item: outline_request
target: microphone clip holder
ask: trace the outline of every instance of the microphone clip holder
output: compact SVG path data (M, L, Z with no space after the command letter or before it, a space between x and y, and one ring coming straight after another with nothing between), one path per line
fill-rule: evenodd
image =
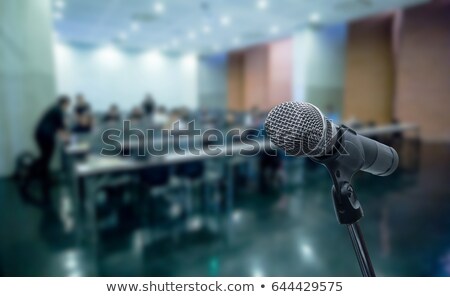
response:
M340 184L336 190L336 185L332 185L332 196L334 204L335 212L339 223L348 225L353 224L359 221L363 216L363 210L359 201L358 200L351 184L345 182Z
M361 156L363 149L357 145L360 143L351 138L356 137L356 132L343 125L338 130L336 137L335 147L333 147L331 156L325 156L318 158L314 158L313 160L325 166L327 169L333 181L332 196L338 223L347 225L356 223L364 216L362 207L358 200L351 182L353 175L361 169L364 156Z

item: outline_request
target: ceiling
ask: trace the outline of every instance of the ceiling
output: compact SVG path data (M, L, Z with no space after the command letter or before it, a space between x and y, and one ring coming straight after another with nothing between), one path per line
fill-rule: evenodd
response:
M296 29L312 24L329 24L343 22L376 13L420 3L427 0L260 0L95 0L52 0L53 17L56 36L63 42L78 43L98 46L113 43L124 48L137 49L156 49L165 51L206 53L227 51L291 35Z

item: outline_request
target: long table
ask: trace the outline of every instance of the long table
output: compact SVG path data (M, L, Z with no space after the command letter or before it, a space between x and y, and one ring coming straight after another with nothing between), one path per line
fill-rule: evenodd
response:
M406 132L411 131L416 134L417 139L419 136L419 126L418 124L410 123L402 123L400 124L396 124L384 125L373 127L372 127L357 129L356 130L358 133L367 137L373 137L380 136L397 133L402 133Z
M419 125L412 123L401 123L399 124L395 124L383 125L374 127L370 127L355 129L358 133L367 137L373 137L396 133L406 132L410 131L414 132L418 137L419 129ZM80 140L82 141L75 140L64 146L64 153L67 155L77 155L89 153L92 148L92 146L89 140ZM132 141L127 145L132 146L138 143ZM240 129L241 133L244 129Z
M266 140L258 140L256 144L234 143L214 147L220 149L220 153L213 155L206 153L204 150L197 154L187 152L184 154L179 154L172 152L163 156L152 156L144 160L140 159L136 160L131 157L108 157L90 154L84 160L76 161L73 165L73 172L72 177L76 208L80 210L87 222L86 229L95 250L97 249L99 243L98 234L98 222L96 208L96 199L98 191L101 187L110 182L111 178L117 178L117 176L129 176L139 172L144 169L148 169L159 166L170 166L186 162L199 161L207 161L215 159L220 159L225 161L225 180L226 184L225 205L225 211L226 221L229 222L232 213L234 196L233 171L234 162L240 159L249 157L263 149L271 149L274 147ZM85 190L81 198L80 187Z
M173 164L198 160L204 160L212 157L217 158L236 154L236 152L245 148L250 148L245 144L238 145L233 143L233 146L223 147L220 154L213 156L209 155L203 151L196 155L189 153L183 155L171 153L161 156L154 156L144 160L137 160L130 157L107 157L92 153L90 144L85 140L84 141L74 142L64 147L64 153L67 165L67 171L69 171L74 182L74 190L76 201L80 205L80 194L78 190L78 185L80 180L87 180L90 176L95 179L99 176L123 172L130 172L154 166L168 165ZM357 132L368 137L372 137L401 132L414 131L418 136L419 126L415 124L405 123L358 129ZM269 146L268 140L259 140L258 144L264 147ZM84 160L80 161L76 159L77 154L87 156ZM91 193L89 187L86 187L88 197ZM131 142L130 146L134 145Z

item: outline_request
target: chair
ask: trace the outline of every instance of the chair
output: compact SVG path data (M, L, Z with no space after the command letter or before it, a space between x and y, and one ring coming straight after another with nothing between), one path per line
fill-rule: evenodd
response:
M142 193L143 200L141 199L144 222L144 224L148 222L148 218L151 223L157 224L162 223L160 224L170 221L170 207L172 203L170 194L171 186L171 174L172 168L168 165L161 165L142 170L140 174L140 183L143 194Z
M100 188L96 201L96 209L99 227L100 230L109 230L117 228L129 230L135 227L137 222L136 217L136 208L133 200L134 196L132 192L134 188L134 182L132 178L124 176L119 176L117 177L113 177Z
M191 162L182 163L175 166L174 174L176 179L178 179L180 183L186 194L185 201L185 206L187 213L187 215L189 218L196 207L194 204L193 193L194 189L199 187L203 183L204 165L203 161L193 161Z

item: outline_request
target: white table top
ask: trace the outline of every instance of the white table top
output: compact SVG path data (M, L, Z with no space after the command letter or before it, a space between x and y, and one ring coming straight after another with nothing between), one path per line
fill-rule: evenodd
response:
M419 124L407 123L403 123L401 124L396 124L386 125L374 127L358 129L356 131L357 133L368 137L373 136L388 134L398 132L403 132L409 130L414 130L419 128Z
M216 146L213 148L220 148L220 152L214 155L209 154L202 150L197 154L187 152L184 154L170 153L163 156L152 156L145 160L137 160L130 157L114 156L104 156L92 155L88 156L87 160L75 163L75 172L77 176L85 176L103 173L123 171L137 170L154 166L166 165L199 160L203 160L208 158L212 158L232 156L248 156L247 154L239 155L243 150L252 151L256 148L249 144L245 144L239 143L239 144ZM257 143L260 149L274 147L267 141L258 141Z
M187 152L183 155L174 153L170 153L163 156L152 156L145 160L138 160L128 157L117 156L117 157L93 155L89 155L85 161L75 163L75 172L77 176L85 176L103 173L122 171L137 170L149 167L169 164L173 164L190 161L201 160L209 158L231 156L237 156L240 151L245 149L249 150L255 148L248 144L236 143L232 145L228 145L214 146L221 149L217 155L208 154L203 150L198 154L194 154ZM373 136L418 129L419 127L417 124L406 123L402 124L386 125L377 127L358 129L357 133L368 137ZM75 146L70 146L66 148L66 152L83 152L89 149L89 143L80 143ZM276 148L267 140L258 140L258 146L266 148Z

